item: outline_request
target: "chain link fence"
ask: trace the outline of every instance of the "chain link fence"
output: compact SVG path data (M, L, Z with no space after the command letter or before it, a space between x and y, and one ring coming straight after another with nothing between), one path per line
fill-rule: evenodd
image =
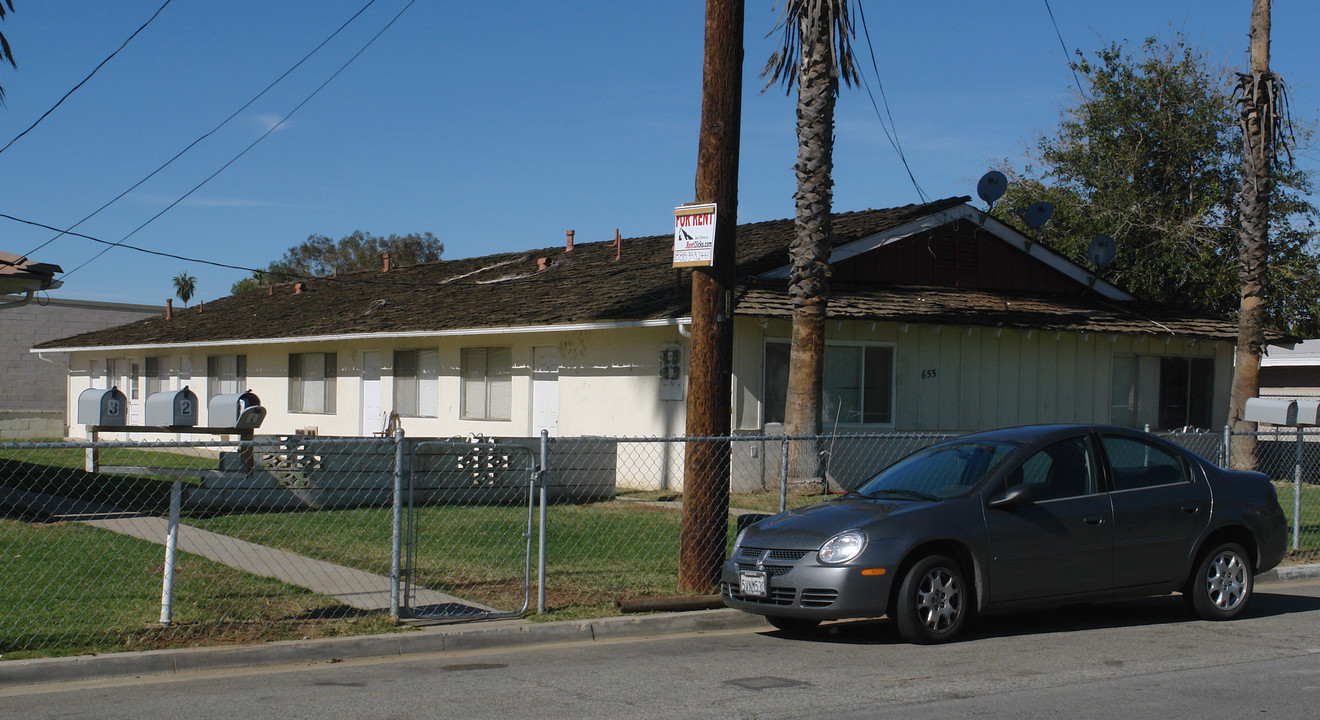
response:
M639 599L654 603L707 590L714 578L684 575L687 560L723 556L734 539L738 516L800 506L852 489L889 463L950 435L892 433L811 438L741 435L728 438L462 438L443 440L388 438L266 437L250 442L0 444L0 656L9 659L39 655L136 650L196 644L235 643L389 631L397 618L475 618L536 612L555 618L600 616ZM1290 521L1295 562L1320 557L1320 430L1254 433L1258 469L1271 475ZM1180 433L1165 436L1222 465L1229 439L1227 433Z

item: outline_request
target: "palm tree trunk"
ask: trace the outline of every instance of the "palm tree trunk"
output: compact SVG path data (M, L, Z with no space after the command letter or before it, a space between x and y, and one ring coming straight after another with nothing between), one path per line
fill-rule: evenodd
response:
M1263 294L1268 252L1268 228L1273 129L1274 80L1269 70L1270 16L1270 0L1254 0L1250 35L1251 73L1243 76L1239 85L1244 148L1240 197L1239 271L1240 287L1239 330L1235 356L1235 368L1231 393L1230 420L1235 433L1255 432L1255 424L1242 419L1247 399L1258 395L1260 363L1264 348L1265 302ZM1235 434L1230 451L1230 466L1236 469L1255 469L1255 436Z
M829 265L832 201L832 158L835 102L838 88L829 36L823 31L831 26L823 18L802 18L802 49L797 112L798 158L795 170L797 177L795 236L791 249L792 261L789 292L794 308L784 432L791 436L814 436L820 434L823 379L824 330L829 298ZM789 485L796 492L824 492L825 484L814 440L790 443Z

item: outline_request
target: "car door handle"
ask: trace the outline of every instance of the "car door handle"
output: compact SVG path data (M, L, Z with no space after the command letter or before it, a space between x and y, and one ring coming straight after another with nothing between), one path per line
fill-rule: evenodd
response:
M1199 512L1199 506L1195 505L1186 505L1181 507L1181 510L1185 513L1190 515L1195 514Z
M1089 518L1084 518L1084 522L1089 525L1096 526L1103 524L1104 519L1101 517L1087 517Z

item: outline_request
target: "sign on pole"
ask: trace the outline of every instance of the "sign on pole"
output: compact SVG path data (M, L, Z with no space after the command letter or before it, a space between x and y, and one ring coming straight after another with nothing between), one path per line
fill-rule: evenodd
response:
M673 255L673 267L713 266L714 260L716 204L700 204L675 207L675 225Z

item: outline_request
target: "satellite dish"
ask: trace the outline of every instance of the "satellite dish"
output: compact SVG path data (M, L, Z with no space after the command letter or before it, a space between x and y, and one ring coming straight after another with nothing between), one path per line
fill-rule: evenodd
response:
M1038 229L1047 223L1052 215L1054 208L1053 204L1048 202L1035 202L1024 211L1020 211L1020 216L1028 227L1034 229Z
M977 191L980 198L991 206L1004 195L1007 185L1007 178L1001 171L991 171L982 176L978 184Z
M1098 270L1102 270L1113 261L1116 251L1115 241L1108 235L1098 235L1092 239L1088 247L1087 258Z

